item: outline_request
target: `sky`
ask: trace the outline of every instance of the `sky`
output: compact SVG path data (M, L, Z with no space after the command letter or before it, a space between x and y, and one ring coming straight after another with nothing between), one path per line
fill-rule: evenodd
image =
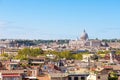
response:
M0 39L48 39L74 39L79 38L83 31L85 29L88 34L89 38L92 39L98 38L99 39L112 39L117 38L115 39L120 39L120 0L0 0Z

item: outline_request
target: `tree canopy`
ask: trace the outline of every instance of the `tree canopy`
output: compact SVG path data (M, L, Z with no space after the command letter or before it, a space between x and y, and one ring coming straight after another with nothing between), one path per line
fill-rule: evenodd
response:
M34 48L25 48L23 49L18 51L18 56L17 54L16 58L20 59L24 60L22 59L27 59L29 57L27 56L31 56L35 57L39 55L43 54L43 50L40 48L32 49Z

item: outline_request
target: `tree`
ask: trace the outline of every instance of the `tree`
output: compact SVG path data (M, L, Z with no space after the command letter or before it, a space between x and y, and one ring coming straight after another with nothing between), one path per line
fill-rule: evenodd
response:
M7 53L3 53L2 55L1 53L1 56L6 57L8 57L8 54Z
M61 52L59 56L61 57L59 58L63 58L70 59L71 58L71 54L70 51L65 51Z
M109 75L108 80L118 80L118 77L116 73L112 71L112 72L109 73Z
M98 51L97 54L106 54L110 53L110 51Z
M82 60L83 58L82 54L80 53L76 54L72 54L72 58L76 60Z
M43 54L43 50L39 48L34 49L32 48L25 48L23 49L18 51L18 55L15 57L18 59L25 60L29 57L27 56L31 56L35 57Z
M91 59L97 61L98 61L99 56L96 54L95 54L91 56Z
M118 50L117 49L116 54L120 54L120 50Z

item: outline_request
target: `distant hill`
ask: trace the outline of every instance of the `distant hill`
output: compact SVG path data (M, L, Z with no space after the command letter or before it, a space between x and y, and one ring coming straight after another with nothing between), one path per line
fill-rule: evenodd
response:
M11 45L12 44L16 44L20 46L20 45L29 46L42 44L46 44L55 43L55 41L58 45L59 44L69 43L69 40L65 39L66 40L39 40L41 39L37 40L31 40L27 39L29 40L19 39L1 39L0 41L5 42L5 41L9 41Z

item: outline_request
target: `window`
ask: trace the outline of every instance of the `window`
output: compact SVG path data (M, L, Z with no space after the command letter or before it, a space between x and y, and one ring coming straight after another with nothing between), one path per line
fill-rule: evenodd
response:
M100 76L98 76L98 79L100 79Z
M81 77L81 80L85 80L85 77Z
M78 80L78 77L74 77L74 80Z
M70 78L69 76L68 80L72 80L71 76Z

